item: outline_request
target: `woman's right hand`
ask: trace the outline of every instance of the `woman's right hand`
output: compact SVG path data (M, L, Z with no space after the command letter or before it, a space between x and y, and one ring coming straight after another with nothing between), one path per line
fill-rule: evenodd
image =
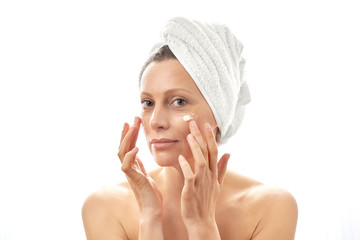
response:
M148 218L161 217L162 213L162 197L160 192L155 183L147 173L141 161L137 156L138 150L136 143L141 123L141 118L135 117L134 125L130 128L128 123L125 123L122 132L121 141L119 149L118 155L122 164L122 170L126 175L129 183L136 197L142 218Z

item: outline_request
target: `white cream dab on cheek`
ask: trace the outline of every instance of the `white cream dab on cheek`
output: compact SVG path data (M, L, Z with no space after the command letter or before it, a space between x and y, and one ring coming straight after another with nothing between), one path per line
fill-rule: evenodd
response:
M193 116L189 115L185 115L183 118L184 121L186 122L190 120L194 119Z

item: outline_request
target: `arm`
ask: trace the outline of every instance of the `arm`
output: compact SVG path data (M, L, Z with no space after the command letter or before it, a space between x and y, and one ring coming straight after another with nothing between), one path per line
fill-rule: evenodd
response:
M216 222L215 223L215 220L211 221L207 222L209 223L204 223L197 225L189 226L187 227L189 238L190 239L199 240L203 239L212 240L219 240L221 239L220 236Z
M161 218L160 216L141 216L139 226L139 240L152 239L161 240L165 239L163 237L163 232Z

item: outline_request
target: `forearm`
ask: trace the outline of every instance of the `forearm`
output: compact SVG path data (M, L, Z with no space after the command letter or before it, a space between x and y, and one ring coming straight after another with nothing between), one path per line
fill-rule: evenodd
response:
M209 240L221 240L219 232L215 221L204 224L205 223L197 224L191 224L193 225L187 227L188 234L189 238L189 240L200 240L204 239Z
M147 216L149 217L142 216L140 220L139 227L139 240L162 240L164 239L163 234L163 230L162 226L161 217Z

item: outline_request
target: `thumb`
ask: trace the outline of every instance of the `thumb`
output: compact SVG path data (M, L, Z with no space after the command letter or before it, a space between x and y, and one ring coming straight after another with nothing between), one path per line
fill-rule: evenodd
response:
M223 155L218 162L217 166L218 172L218 181L221 186L222 184L223 178L224 178L227 167L228 161L230 157L230 154L227 153Z

